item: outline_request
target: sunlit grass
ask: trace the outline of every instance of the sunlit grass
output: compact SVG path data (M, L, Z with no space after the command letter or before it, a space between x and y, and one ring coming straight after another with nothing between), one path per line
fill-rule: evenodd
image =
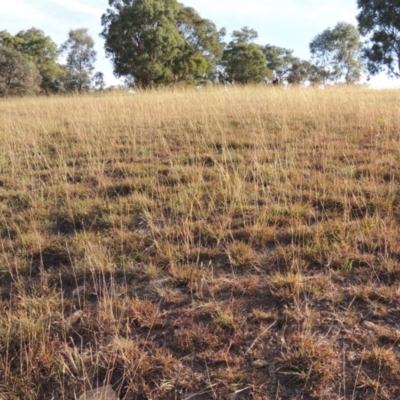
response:
M367 399L393 399L399 397L398 346L400 224L400 92L376 91L356 87L325 89L277 89L262 86L108 94L59 98L13 99L0 101L0 309L0 399L77 399L85 390L111 384L121 399L182 399L186 398L219 399L242 389L244 398Z

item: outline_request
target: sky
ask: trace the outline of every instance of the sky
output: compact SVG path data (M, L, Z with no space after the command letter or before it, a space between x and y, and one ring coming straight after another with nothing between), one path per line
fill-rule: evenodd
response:
M263 45L269 44L294 50L294 55L303 59L309 59L309 44L317 34L328 28L335 26L337 22L347 22L356 24L357 7L355 0L295 0L179 0L186 6L190 6L196 9L202 17L212 20L219 28L225 27L228 33L246 26L256 30L259 36L256 42ZM96 70L104 73L107 84L117 84L118 80L114 77L111 60L106 57L104 51L104 41L99 35L102 30L100 18L109 5L107 0L14 0L7 3L7 7L3 7L0 16L0 30L5 30L14 35L20 31L34 27L42 30L48 35L60 46L66 40L70 29L86 28L95 41L97 54ZM374 87L400 87L400 80L391 80L383 74L372 79L370 85Z

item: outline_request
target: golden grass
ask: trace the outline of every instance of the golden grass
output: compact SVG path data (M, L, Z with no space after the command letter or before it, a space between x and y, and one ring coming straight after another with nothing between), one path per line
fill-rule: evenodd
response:
M0 399L77 399L86 389L111 384L121 399L394 399L400 397L399 347L400 279L400 92L359 88L278 90L274 88L244 87L240 88L145 92L132 95L123 93L77 97L4 100L0 102Z

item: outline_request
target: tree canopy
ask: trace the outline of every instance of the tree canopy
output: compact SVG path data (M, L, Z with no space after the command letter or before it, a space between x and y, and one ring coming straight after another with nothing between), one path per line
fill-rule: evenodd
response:
M260 45L250 42L258 36L257 32L246 27L239 31L234 31L232 34L232 40L227 46L223 54L222 63L224 70L221 74L223 80L242 84L257 83L264 82L267 76L272 76L266 65L267 60Z
M196 10L190 7L183 7L181 4L178 16L177 26L180 33L184 38L185 42L184 46L180 51L179 56L175 59L173 68L175 80L194 82L203 80L212 79L217 70L217 64L223 53L223 47L220 37L224 35L224 31L218 31L214 23L201 17Z
M89 89L94 69L94 63L96 60L96 52L94 49L94 41L86 29L80 28L82 29L70 30L68 39L62 46L62 50L67 53L67 62L66 66L67 71L65 85L68 90L75 90L79 92Z
M261 46L255 42L258 37L257 31L246 26L232 32L230 41L225 41L226 32L224 28L219 30L212 21L204 18L192 7L187 7L178 0L108 0L109 6L101 17L102 31L100 35L105 41L105 52L112 62L115 76L125 78L125 85L146 88L168 85L195 85L210 82L249 84L267 82L278 83L283 82L290 85L329 83L358 83L365 66L373 74L386 70L390 76L400 77L400 0L356 0L360 12L357 16L358 27L348 23L340 22L317 35L309 45L312 58L308 61L295 57L292 50L269 44ZM17 85L11 90L15 82L40 82L40 92L48 94L70 91L102 90L107 86L102 72L93 73L96 55L94 41L85 28L70 30L66 42L59 47L40 29L32 28L13 35L5 30L0 31L0 46L2 50L3 70L6 62L19 66L15 71L18 76L8 88L8 93L36 93L35 84ZM363 48L361 34L367 37ZM23 63L18 55L22 56L29 63ZM59 63L59 55L65 55ZM6 78L2 77L4 89ZM38 71L41 79L36 79Z
M220 34L212 22L203 18L192 8L186 7L174 0L109 0L109 7L102 18L103 31L101 35L105 40L105 49L107 54L113 61L115 75L127 77L134 81L135 85L145 88L160 84L166 84L175 83L180 81L204 79L212 75L216 68L216 62L222 53L222 45L219 40Z
M280 82L286 82L290 84L300 84L309 79L311 65L308 61L302 60L293 55L293 50L291 50L268 44L262 48L267 60L267 67L273 74L273 78Z
M360 11L357 17L358 23L361 34L367 36L369 40L364 50L364 54L367 60L367 68L373 75L385 69L389 75L400 78L400 0L357 0L357 4Z
M0 96L3 97L19 95L17 96L37 94L40 90L41 77L39 72L34 63L28 60L19 52L14 49L5 47L3 44L0 48Z
M343 79L347 83L354 83L360 80L362 68L362 45L359 31L354 25L340 21L334 28L329 28L325 30L320 34L316 36L310 44L310 51L312 55L312 59L321 70L324 81L330 81L337 82Z
M100 91L104 90L106 86L104 79L104 74L101 72L96 72L93 77L92 79L92 83L95 90Z
M11 48L23 54L25 58L34 63L36 67L39 71L41 76L41 90L45 93L56 93L59 89L59 79L61 71L56 61L58 57L59 53L57 46L50 37L45 35L43 31L36 28L32 28L28 30L19 32L14 36L6 31L0 31L0 44L9 48Z

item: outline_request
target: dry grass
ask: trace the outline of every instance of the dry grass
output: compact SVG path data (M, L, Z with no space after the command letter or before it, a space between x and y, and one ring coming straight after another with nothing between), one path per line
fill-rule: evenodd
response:
M0 399L75 399L85 390L110 383L121 399L393 399L400 398L400 229L400 92L356 88L285 90L246 87L228 90L217 89L61 98L6 100L0 106Z

